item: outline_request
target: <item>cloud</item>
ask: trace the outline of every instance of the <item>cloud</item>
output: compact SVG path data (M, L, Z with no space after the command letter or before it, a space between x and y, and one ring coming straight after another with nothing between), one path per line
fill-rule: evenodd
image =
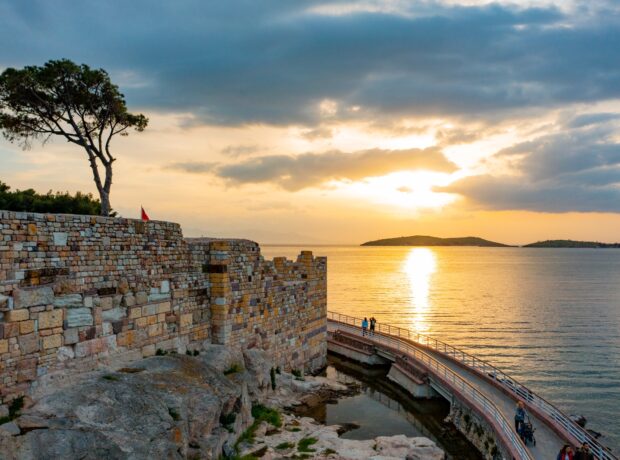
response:
M585 211L620 212L620 145L616 136L618 125L612 122L620 118L615 114L589 114L569 119L559 133L541 136L531 141L521 143L499 152L495 157L518 158L511 163L517 165L512 175L495 176L491 174L468 177L446 187L438 187L437 191L459 193L483 208L498 210L526 210L550 212Z
M313 141L319 139L327 139L333 137L333 133L332 129L324 127L318 127L314 129L309 129L302 132L301 135L305 140Z
M221 153L232 158L236 158L244 156L247 156L260 151L260 147L256 145L231 145L221 150Z
M42 63L51 58L66 57L108 69L122 81L131 74L131 84L124 87L130 104L142 108L193 113L202 123L238 125L252 123L317 125L322 119L321 102L329 100L338 108L359 107L359 111L337 110L332 119L375 119L406 116L461 116L491 119L526 108L549 108L577 102L595 102L619 97L620 15L617 8L592 8L587 10L525 7L495 4L467 6L426 2L385 9L380 1L374 12L346 8L351 2L343 2L343 14L320 14L321 7L332 7L335 2L314 1L295 2L239 0L224 2L185 1L181 4L138 0L129 4L116 0L95 3L60 0L53 3L41 1L0 3L0 42L5 44L0 65L19 66Z
M169 169L178 171L183 172L195 174L203 174L212 172L216 168L217 164L212 162L188 161L186 162L179 162L173 163L168 166Z
M429 148L427 149L392 150L373 149L351 153L332 151L324 153L308 153L297 155L275 155L252 158L235 164L226 164L216 165L212 163L188 162L174 163L171 167L176 170L191 173L211 173L234 184L265 183L273 183L289 191L297 191L305 188L317 186L333 180L354 181L370 177L382 176L395 171L408 170L429 170L447 172L453 172L457 167L445 158L439 149Z

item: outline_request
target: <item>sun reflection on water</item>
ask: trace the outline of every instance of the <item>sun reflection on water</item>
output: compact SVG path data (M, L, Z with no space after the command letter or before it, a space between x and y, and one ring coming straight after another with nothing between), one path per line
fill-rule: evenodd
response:
M412 328L419 332L428 332L430 328L427 316L430 306L429 296L432 276L435 272L437 266L435 253L430 248L415 248L410 251L404 264L404 270L409 279L410 291L410 308L412 315Z

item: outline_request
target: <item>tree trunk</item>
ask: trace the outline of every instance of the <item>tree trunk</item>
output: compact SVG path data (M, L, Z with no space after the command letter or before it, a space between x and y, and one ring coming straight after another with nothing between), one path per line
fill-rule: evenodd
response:
M107 191L101 190L99 194L100 194L101 208L101 216L109 216L111 209L110 201L109 196L109 191Z
M100 189L101 211L101 215L108 217L111 211L110 194L112 182L112 167L111 163L105 164L105 180L103 186L101 191Z

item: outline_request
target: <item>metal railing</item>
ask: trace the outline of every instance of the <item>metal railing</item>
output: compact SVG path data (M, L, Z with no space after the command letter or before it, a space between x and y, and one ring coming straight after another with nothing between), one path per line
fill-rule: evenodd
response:
M476 357L437 339L413 331L388 324L376 323L375 331L406 343L410 341L443 354L449 357L465 366L481 373L503 385L530 406L535 408L571 435L581 443L586 442L590 447L591 453L599 460L617 460L616 456L600 443L588 432L569 417L543 398L535 394L524 385L494 366ZM362 319L334 312L328 312L328 319L354 328L359 332L361 325Z
M501 430L503 437L509 441L508 447L513 455L520 460L534 460L524 445L520 438L512 428L511 424L506 420L502 413L489 398L451 369L423 351L413 345L388 334L382 334L373 335L373 341L385 345L390 349L406 355L424 365L429 371L433 375L450 388L462 394L465 398L469 399L497 424ZM332 319L331 320L338 323L339 328L348 332L359 333L359 328L351 324Z

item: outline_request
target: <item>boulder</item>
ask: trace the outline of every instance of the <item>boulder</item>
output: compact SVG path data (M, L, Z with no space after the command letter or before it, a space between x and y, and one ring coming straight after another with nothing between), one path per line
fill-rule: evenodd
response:
M246 385L236 383L198 357L173 355L152 357L133 363L131 367L112 373L94 373L77 384L44 396L18 418L15 423L2 425L0 440L0 459L15 459L79 458L92 459L186 458L190 453L197 458L214 459L219 458L224 444L234 445L237 436L251 424L251 404ZM220 416L236 412L231 433L220 424ZM9 434L15 438L12 442L5 439Z

